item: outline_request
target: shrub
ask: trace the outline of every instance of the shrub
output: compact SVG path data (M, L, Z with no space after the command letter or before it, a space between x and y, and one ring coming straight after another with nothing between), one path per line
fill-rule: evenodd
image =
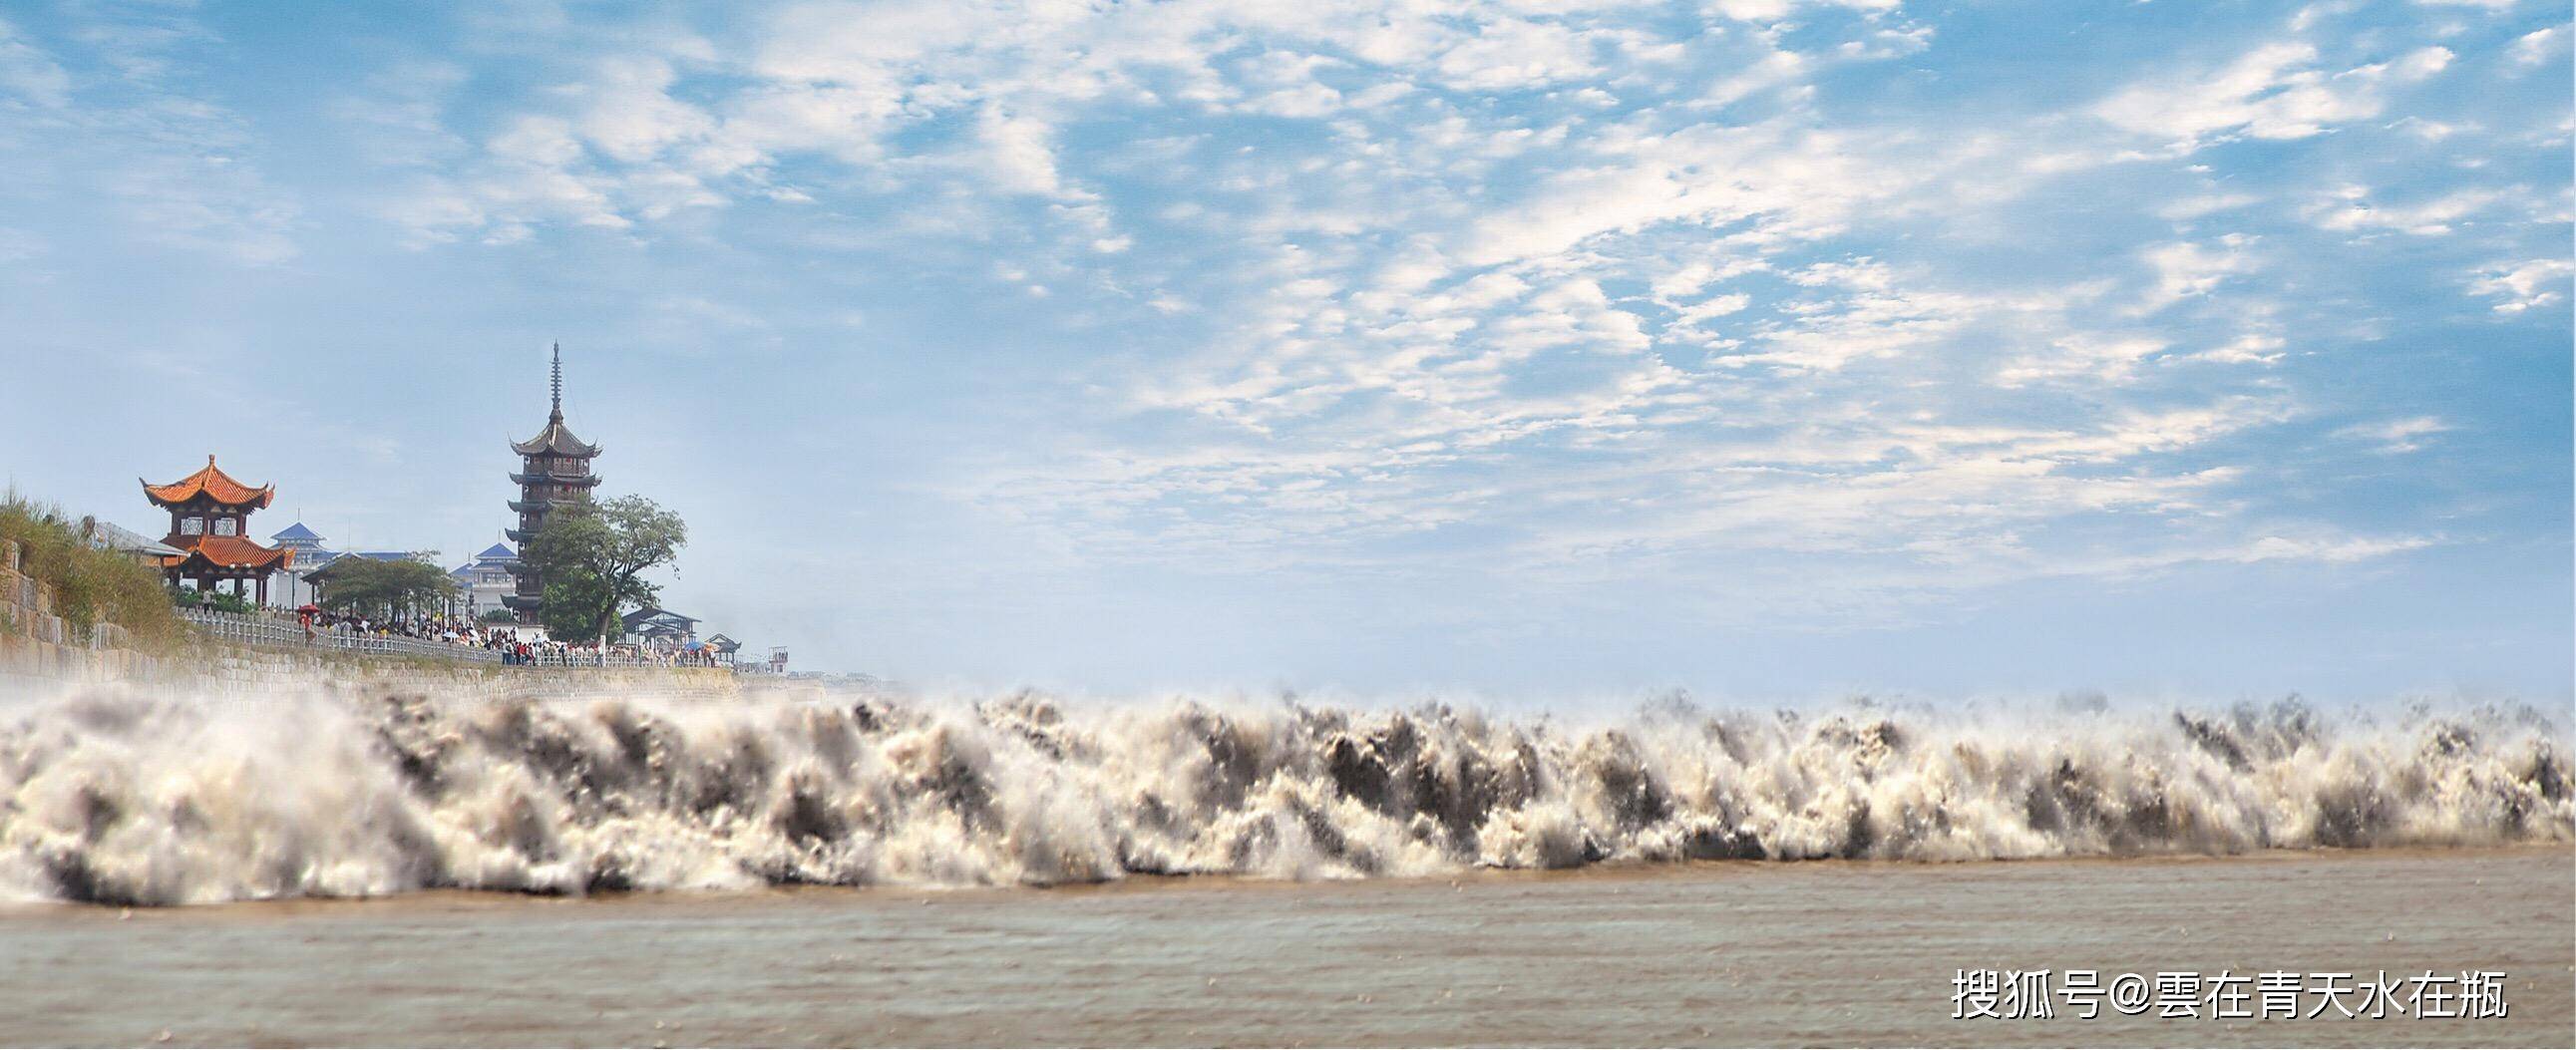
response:
M258 611L260 607L254 600L226 592L202 591L173 586L167 588L166 593L173 606L182 609L199 609L216 612L243 614Z

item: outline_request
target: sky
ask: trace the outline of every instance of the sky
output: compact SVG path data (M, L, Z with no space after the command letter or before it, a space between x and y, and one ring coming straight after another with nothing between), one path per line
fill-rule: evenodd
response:
M562 343L572 427L603 446L603 495L647 495L691 525L663 603L795 665L941 683L1112 691L1221 688L1613 698L1678 687L1708 697L2043 695L2571 695L2571 57L2567 6L2539 0L2185 3L1848 0L1031 2L361 5L3 1L0 42L0 472L19 490L157 534L134 480L171 481L215 454L232 474L279 488L255 535L303 520L340 548L480 550L507 524L509 442L543 425L547 346Z

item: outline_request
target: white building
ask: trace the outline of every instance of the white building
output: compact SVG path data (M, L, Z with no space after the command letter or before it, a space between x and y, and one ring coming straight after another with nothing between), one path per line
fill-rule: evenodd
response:
M284 588L276 595L274 604L290 609L316 600L317 588L306 577L338 557L340 553L327 549L324 538L299 521L270 536L276 546L295 551L292 567L284 576Z
M519 561L518 555L506 544L496 543L474 556L473 560L452 570L449 575L456 581L468 618L479 620L492 610L504 608L504 599L516 591L516 581L512 571Z

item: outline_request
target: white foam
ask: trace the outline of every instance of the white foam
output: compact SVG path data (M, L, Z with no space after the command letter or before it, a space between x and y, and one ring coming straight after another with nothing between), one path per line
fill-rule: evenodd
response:
M1561 867L1620 860L1848 857L1922 861L2576 840L2576 806L2560 731L2528 708L2328 717L2295 702L2210 712L2023 710L1964 715L1858 707L1819 715L1703 711L1669 704L1589 729L1439 706L1403 711L1183 702L1072 708L1026 693L976 703L584 701L305 695L251 702L178 699L109 687L16 707L0 718L0 896L146 904L390 894L435 886L554 893L781 884L1040 885L1113 879L1132 873L1224 873L1295 879L1431 874L1470 866Z

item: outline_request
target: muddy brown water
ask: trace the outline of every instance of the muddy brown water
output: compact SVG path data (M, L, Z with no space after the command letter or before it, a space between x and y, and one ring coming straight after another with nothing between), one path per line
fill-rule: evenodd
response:
M2576 1045L2576 850L2560 845L2507 849L2273 853L2231 858L1960 863L1701 863L1548 873L1486 872L1455 879L1297 883L1228 879L1160 879L1054 890L811 889L557 899L462 893L132 911L60 904L0 906L0 1043L74 1044L449 1045L571 1044L1344 1045L1480 1044ZM1956 971L1980 968L2125 971L2506 971L2506 1018L2258 1021L2116 1016L2008 1021L1951 1019Z

